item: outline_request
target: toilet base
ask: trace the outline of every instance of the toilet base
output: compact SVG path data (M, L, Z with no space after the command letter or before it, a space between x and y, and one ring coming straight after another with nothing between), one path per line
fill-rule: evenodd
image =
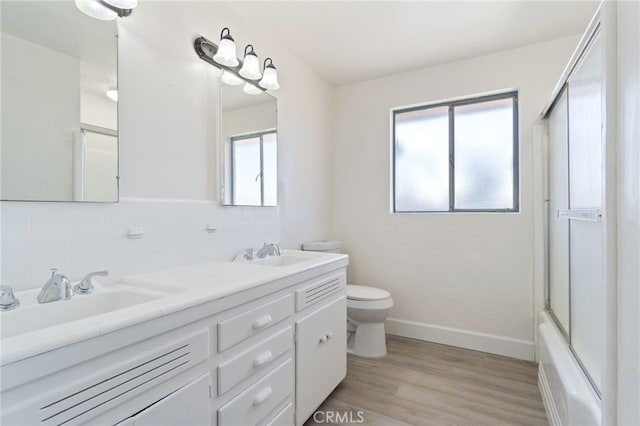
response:
M387 355L384 322L379 323L364 323L356 324L356 329L347 350L348 353L358 356L370 358L381 358Z

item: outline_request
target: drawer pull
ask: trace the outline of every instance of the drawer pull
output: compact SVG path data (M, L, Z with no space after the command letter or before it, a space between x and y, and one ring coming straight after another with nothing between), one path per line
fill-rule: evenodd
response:
M332 339L333 337L333 332L329 332L327 335L328 340Z
M272 318L270 314L266 314L256 319L252 324L252 329L256 330L260 329L266 326L272 322Z
M263 403L271 396L273 392L271 387L266 387L255 395L253 402L253 406L257 406L262 404Z
M323 344L327 342L328 340L328 339L327 335L323 335L320 339L320 344Z
M254 368L258 368L261 367L267 363L273 358L273 353L269 350L266 351L259 355L254 359L252 364Z

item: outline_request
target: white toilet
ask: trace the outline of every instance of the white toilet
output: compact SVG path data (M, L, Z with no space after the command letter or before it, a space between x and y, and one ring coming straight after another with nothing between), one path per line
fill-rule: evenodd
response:
M386 345L384 325L389 309L394 306L391 294L385 290L377 288L358 285L347 285L347 332L348 340L347 344L348 352L359 356L373 358L380 358L386 355ZM303 251L314 251L340 253L341 243L337 241L316 241L303 244Z

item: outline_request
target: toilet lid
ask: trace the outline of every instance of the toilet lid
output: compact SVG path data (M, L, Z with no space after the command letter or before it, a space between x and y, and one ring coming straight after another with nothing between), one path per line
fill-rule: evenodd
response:
M390 298L391 294L387 291L382 289L372 287L356 285L347 285L347 298L353 300L378 300Z

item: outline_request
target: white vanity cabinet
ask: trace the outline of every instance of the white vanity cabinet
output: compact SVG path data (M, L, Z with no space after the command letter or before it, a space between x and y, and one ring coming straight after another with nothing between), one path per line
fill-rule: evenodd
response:
M210 401L209 396L210 384L210 376L206 374L173 393L150 406L134 416L118 424L118 426L201 426L210 423Z
M345 274L339 273L309 283L297 291L298 307L303 310L297 315L296 324L296 425L302 425L314 411L346 376L346 313Z
M290 425L303 423L346 375L346 256L339 261L302 270L219 296L171 306L156 316L124 326L111 326L111 331L70 342L57 348L3 365L0 386L0 424L58 426L58 425L179 426Z

